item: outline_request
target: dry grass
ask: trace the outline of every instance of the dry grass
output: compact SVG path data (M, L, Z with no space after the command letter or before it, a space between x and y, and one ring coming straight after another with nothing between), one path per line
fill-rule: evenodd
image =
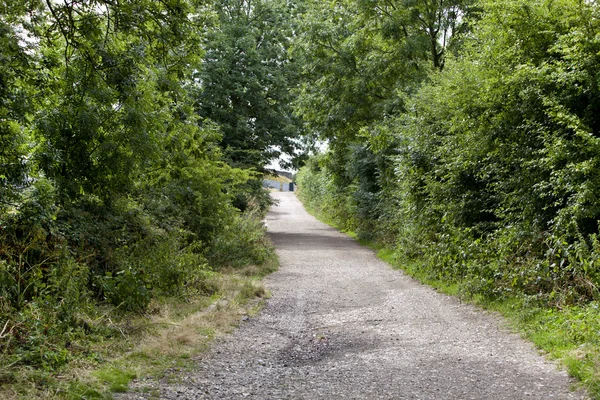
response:
M22 378L13 384L0 387L0 398L9 400L18 399L43 399L76 398L99 399L110 398L110 392L126 391L130 381L135 378L151 379L162 377L168 372L187 368L192 365L191 358L207 348L210 341L234 329L244 316L252 316L259 310L268 293L258 278L275 269L273 265L262 267L250 266L244 269L223 271L212 276L209 284L216 288L216 294L212 296L200 296L193 299L166 299L152 303L145 315L116 322L107 317L106 323L111 324L121 334L112 339L97 343L93 350L96 355L95 359L79 359L69 364L67 368L32 377L29 370L20 371ZM47 383L36 388L35 380L42 380Z
M246 315L259 305L266 294L266 290L260 282L242 275L227 273L218 275L212 278L220 296L213 299L212 303L206 307L200 307L182 317L180 316L181 310L174 310L174 306L179 308L182 304L164 304L159 313L150 318L151 323L162 328L154 332L146 334L139 346L133 351L143 353L151 357L156 354L170 356L193 353L204 346L208 341L221 334L229 332L235 326L242 316ZM192 309L197 308L192 305Z

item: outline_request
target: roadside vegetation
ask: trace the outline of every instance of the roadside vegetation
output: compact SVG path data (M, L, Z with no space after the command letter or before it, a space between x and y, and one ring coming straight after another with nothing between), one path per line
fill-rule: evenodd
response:
M318 71L319 77L300 87L297 110L328 145L327 152L313 156L298 174L299 195L308 209L337 226L378 247L385 259L420 279L452 293L509 315L521 332L563 363L584 385L594 398L600 398L599 286L600 282L600 193L598 161L600 157L600 7L596 1L440 1L434 10L428 1L342 2L333 7L315 5L295 50L302 59L306 74Z
M0 398L102 397L111 390L123 390L131 378L164 370L192 355L216 334L240 320L238 312L266 295L256 279L276 267L276 259L261 222L271 201L261 182L267 163L281 152L292 152L301 128L289 109L288 80L293 81L293 64L287 59L287 20L292 10L277 2L257 1L249 9L244 2L175 0L83 1L0 0ZM221 71L241 54L252 54L237 70Z
M3 383L0 395L3 399L111 399L113 393L131 391L158 392L158 379L170 379L179 371L184 371L195 366L194 356L207 349L213 339L230 331L242 321L253 316L260 310L263 301L268 295L260 281L263 276L277 269L277 260L273 253L261 267L252 265L244 268L228 268L218 272L213 272L205 278L204 284L211 287L211 292L187 297L160 297L152 301L143 313L118 313L106 305L97 315L88 315L95 331L76 336L71 346L79 350L70 355L68 362L52 368L34 368L30 365L14 365L3 371ZM137 384L133 389L129 385L136 378Z

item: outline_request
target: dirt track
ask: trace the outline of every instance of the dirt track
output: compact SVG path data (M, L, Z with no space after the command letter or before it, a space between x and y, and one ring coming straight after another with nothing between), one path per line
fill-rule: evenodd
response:
M160 387L160 397L166 399L571 399L584 399L582 394L569 392L570 381L565 373L539 355L529 344L507 330L499 318L436 292L391 269L369 250L308 215L292 193L275 193L280 204L268 214L269 231L277 248L281 263L280 269L264 281L273 295L260 315L247 321L231 335L217 342L210 351L199 359L197 371L182 377L177 384L166 384ZM130 393L127 398L152 398L148 394Z

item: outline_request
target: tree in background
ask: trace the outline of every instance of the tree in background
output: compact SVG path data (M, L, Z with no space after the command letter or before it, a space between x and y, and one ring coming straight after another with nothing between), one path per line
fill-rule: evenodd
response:
M347 138L351 140L365 127L388 116L397 114L403 109L402 98L398 93L412 93L427 76L430 71L443 69L445 53L454 43L457 34L465 30L465 15L470 11L469 2L423 1L368 1L347 0L331 3L306 1L299 36L295 43L295 53L302 65L303 81L297 106L298 112L305 117L306 122L325 139L330 139L334 144Z
M221 145L227 160L232 166L255 169L262 171L269 161L283 154L293 155L298 145L297 138L301 132L299 120L293 115L291 105L293 96L289 89L296 83L296 65L287 53L293 34L291 20L292 6L287 2L272 0L221 0L216 5L218 12L218 25L212 28L206 40L206 53L202 69L196 74L197 90L197 109L200 116L215 122L220 128L222 135Z
M26 1L3 2L4 15L0 20L0 94L0 214L15 209L22 200L26 188L29 184L27 176L30 168L31 145L30 141L31 127L28 122L31 115L30 111L35 97L35 83L38 76L35 67L35 59L32 54L35 48L35 43L29 41L25 29L35 23L39 23L41 14L34 4Z

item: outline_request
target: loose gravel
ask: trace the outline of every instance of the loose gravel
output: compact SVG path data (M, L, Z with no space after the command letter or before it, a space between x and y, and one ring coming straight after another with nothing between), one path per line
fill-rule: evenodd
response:
M465 304L422 285L377 259L373 252L307 214L293 193L273 193L279 203L268 215L268 228L281 262L280 270L264 280L272 295L260 315L245 322L232 334L214 343L211 350L198 358L196 371L169 379L177 383L159 382L156 387L162 399L584 399L584 393L570 391L571 382L566 373L540 355L530 344L508 330L500 317ZM119 397L123 399L156 398L156 393L132 392Z

